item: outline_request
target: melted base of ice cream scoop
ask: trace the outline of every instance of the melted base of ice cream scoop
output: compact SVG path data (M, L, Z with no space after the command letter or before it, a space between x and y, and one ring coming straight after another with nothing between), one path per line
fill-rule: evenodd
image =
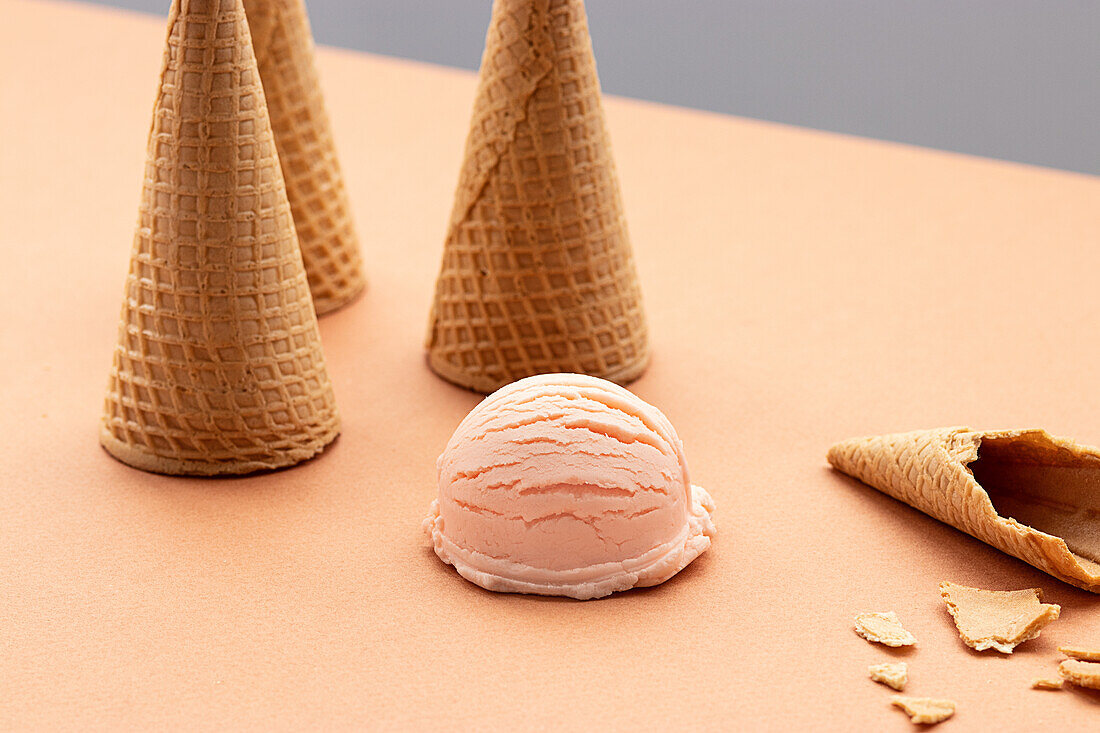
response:
M1083 560L1100 563L1100 461L1090 456L1078 455L1032 440L1027 435L1011 438L983 438L979 450L979 458L968 466L977 481L986 491L999 515L1011 518L1034 529L1064 539L1070 551Z
M453 565L463 578L490 591L566 596L581 600L600 598L630 588L653 586L664 582L682 570L708 548L715 530L711 518L714 506L710 495L700 487L692 485L688 522L683 532L667 543L629 560L563 571L537 570L504 558L496 558L456 544L446 537L438 501L433 501L430 512L423 525L425 530L432 538L434 550L443 562Z

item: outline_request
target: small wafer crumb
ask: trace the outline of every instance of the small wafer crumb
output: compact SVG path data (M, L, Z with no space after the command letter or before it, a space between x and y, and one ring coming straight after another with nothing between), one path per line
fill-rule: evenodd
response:
M1063 688L1064 681L1062 679L1042 678L1034 678L1030 686L1034 689L1053 690L1059 690Z
M954 714L956 706L953 701L928 698L918 698L894 696L891 701L893 705L903 709L910 717L911 723L924 724L935 724L947 719Z
M1013 591L995 591L972 588L944 581L940 586L940 592L964 643L978 651L991 649L1010 654L1018 644L1039 637L1041 629L1058 618L1061 606L1041 603L1041 589L1034 588Z
M1071 658L1083 661L1089 661L1096 662L1100 661L1100 645L1096 644L1092 645L1067 645L1058 647L1059 652Z
M895 612L866 612L858 614L855 618L855 630L857 634L869 641L883 644L892 647L910 646L916 644L916 640L910 632L903 628Z
M1077 660L1063 660L1059 666L1059 673L1064 680L1081 687L1100 690L1100 663Z
M904 661L899 663L886 663L871 665L869 667L869 675L872 680L886 685L896 690L901 691L907 681L907 665Z

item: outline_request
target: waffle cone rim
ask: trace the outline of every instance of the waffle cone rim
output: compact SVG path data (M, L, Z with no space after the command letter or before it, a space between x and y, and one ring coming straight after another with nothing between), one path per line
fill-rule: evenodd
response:
M338 421L324 433L319 443L278 452L269 461L249 460L221 461L205 461L162 457L119 439L113 435L105 423L101 421L99 443L110 456L133 468L162 475L211 477L218 476L239 476L272 471L291 467L312 459L326 450L340 434L340 426Z
M478 375L473 375L443 358L434 350L427 350L427 362L430 369L445 381L468 390L488 395L506 385L532 375L526 374L500 380ZM598 374L578 369L564 368L551 369L541 373L571 372L587 374L607 380L624 386L640 378L650 365L651 355L647 349L641 357L610 373Z

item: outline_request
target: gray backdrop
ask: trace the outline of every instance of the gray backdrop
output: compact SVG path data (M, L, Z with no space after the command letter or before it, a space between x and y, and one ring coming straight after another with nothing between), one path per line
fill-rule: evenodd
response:
M1096 174L1100 174L1100 0L589 0L587 7L603 88L611 93L775 121ZM491 0L307 0L317 42L472 69L478 68ZM92 0L103 3L165 14L170 0Z

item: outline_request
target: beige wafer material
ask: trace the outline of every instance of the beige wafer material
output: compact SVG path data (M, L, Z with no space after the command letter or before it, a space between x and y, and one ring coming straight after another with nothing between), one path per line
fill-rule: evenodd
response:
M1066 681L1077 686L1100 690L1100 663L1077 660L1063 660L1059 666L1059 674Z
M910 717L911 722L917 724L935 724L947 719L954 714L956 706L953 701L937 699L894 696L891 700L891 704L904 710Z
M858 614L854 621L854 629L858 635L869 641L892 647L910 646L916 644L916 638L902 626L895 612L866 612Z
M365 288L358 239L325 105L314 57L314 44L304 0L245 0L245 6L280 162L315 308L318 315L333 311L355 299Z
M1084 645L1075 644L1071 645L1058 646L1058 651L1063 654L1074 659L1086 661L1100 662L1100 644Z
M339 420L283 182L241 0L175 0L169 13L169 32L150 134L142 197L101 430L101 442L114 457L140 469L171 474L236 474L291 465L317 454L338 435Z
M831 447L827 458L835 468L1062 580L1091 592L1100 592L1100 493L1093 488L1100 482L1100 452L1066 439L1056 438L1041 430L974 431L962 426L849 440Z
M1038 588L1010 591L999 591L978 589L943 581L940 585L940 594L954 620L963 642L978 651L983 651L991 648L1004 653L1011 653L1019 644L1038 637L1042 629L1060 616L1060 605L1041 603L1042 590Z
M479 85L430 319L427 345L429 366L448 381L486 393L522 377L549 372L585 373L625 384L641 374L650 357L643 306L600 98L600 89L582 0L495 0L481 66Z
M1049 690L1061 690L1064 685L1064 680L1060 679L1042 678L1034 678L1031 684L1032 689Z
M908 665L904 662L897 663L882 663L869 666L869 676L871 680L888 686L896 690L901 691L907 682L908 678Z

